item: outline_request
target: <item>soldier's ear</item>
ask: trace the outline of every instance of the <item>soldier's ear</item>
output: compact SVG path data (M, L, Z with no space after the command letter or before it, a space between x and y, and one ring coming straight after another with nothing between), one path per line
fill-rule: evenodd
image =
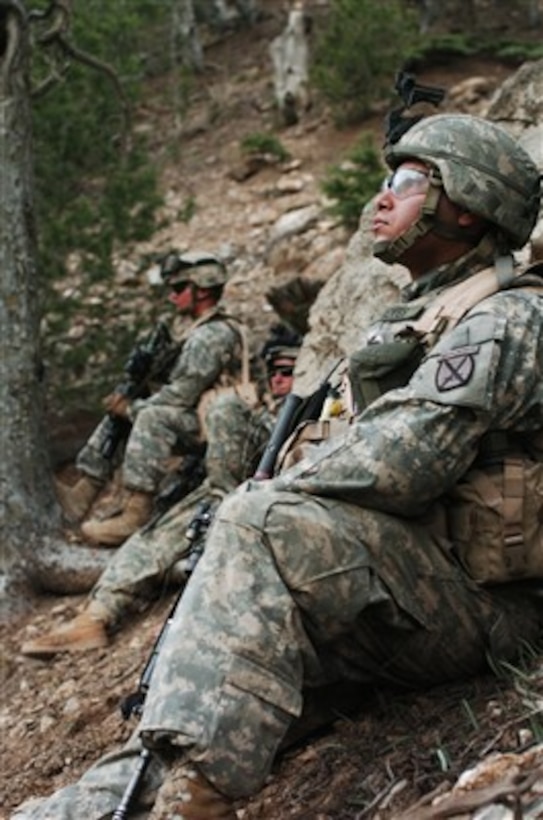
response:
M470 228L477 227L483 224L484 220L479 216L468 211L462 210L458 216L458 223L460 227Z

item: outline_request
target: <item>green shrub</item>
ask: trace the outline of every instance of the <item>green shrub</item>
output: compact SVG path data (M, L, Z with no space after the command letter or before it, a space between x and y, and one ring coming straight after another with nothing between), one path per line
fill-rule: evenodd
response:
M248 135L242 139L240 145L242 153L246 155L259 154L267 154L281 161L285 161L289 159L290 155L277 137L271 134L260 132L255 132Z
M372 103L387 97L392 91L394 78L419 39L416 17L400 0L389 0L385 3L378 0L332 0L330 12L323 30L317 38L312 71L313 82L333 108L337 123L342 124L360 121L370 112Z
M349 229L357 229L362 210L378 191L386 172L380 158L380 151L376 148L373 136L366 131L360 138L343 163L331 168L321 185L323 191L334 202L328 210L334 215Z
M148 237L154 228L154 211L158 203L155 172L149 162L145 144L140 140L128 140L129 147L125 149L125 102L133 103L138 97L143 76L144 54L151 41L150 30L158 36L157 28L164 14L149 0L134 0L129 5L122 2L109 5L97 0L89 0L74 10L73 31L67 36L78 49L113 68L123 89L124 101L117 91L116 85L108 73L81 62L71 61L60 82L53 85L47 93L35 99L33 106L37 216L39 229L40 268L45 279L53 281L63 274L65 256L76 248L88 257L91 266L87 269L90 278L108 276L111 271L111 255L114 241L138 240ZM35 88L58 67L52 55L35 45L32 71Z

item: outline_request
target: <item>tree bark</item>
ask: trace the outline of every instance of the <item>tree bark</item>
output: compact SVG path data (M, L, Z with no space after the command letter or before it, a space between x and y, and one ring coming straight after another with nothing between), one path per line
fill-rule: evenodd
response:
M63 577L67 575L67 567L88 569L84 577L62 591L80 592L82 584L93 583L105 558L94 558L93 551L67 545L61 537L60 514L53 488L44 413L43 368L40 351L40 292L36 253L31 113L30 109L28 15L22 0L0 0L0 329L2 349L0 357L0 518L1 524L0 619L5 619L24 608L25 592L36 586L53 589L59 586L58 567Z

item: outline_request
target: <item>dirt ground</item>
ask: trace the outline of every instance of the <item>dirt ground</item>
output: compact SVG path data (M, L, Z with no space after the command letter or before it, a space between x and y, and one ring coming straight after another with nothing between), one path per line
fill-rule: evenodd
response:
M282 753L265 789L254 799L239 804L241 818L328 820L392 819L429 792L445 789L464 770L492 752L521 752L543 737L543 654L529 648L518 667L418 693L367 690L358 693L356 710L346 698L334 706L332 724ZM78 777L101 754L127 739L134 725L121 719L119 704L134 688L171 604L172 593L163 593L146 614L133 619L114 637L110 647L42 662L19 654L21 642L74 615L83 597L35 596L27 612L12 625L0 627L1 646L0 665L3 699L0 706L1 758L0 787L0 817L7 818L14 807L28 797L47 794ZM206 158L222 146L234 145L242 132L260 130L271 114L260 103L269 93L269 82L256 83L267 57L260 53L269 34L270 23L264 23L251 44L236 38L210 52L210 69L197 91L200 106L223 91L228 76L233 113L243 113L243 128L239 117L223 111L217 127L188 137L182 162L171 169L188 188L197 186L200 206L205 208L205 197L217 197L216 178L206 179ZM337 131L325 113L316 109L297 144L298 154L306 150L309 165L316 169L332 164L356 136L356 129ZM506 77L512 66L486 59L464 59L433 66L420 80L449 86L472 76ZM160 103L150 95L149 116L156 117ZM221 91L213 79L220 78L213 64L221 66ZM375 127L381 127L382 116L375 117ZM157 143L157 155L164 149Z
M331 711L332 723L284 751L263 791L254 799L239 804L240 817L271 820L288 817L309 820L392 819L429 792L446 790L464 770L494 752L523 752L534 740L543 738L543 655L529 655L517 668L415 693L370 689L357 693L356 701L343 695ZM80 599L42 598L34 602L32 614L11 629L1 629L3 702L0 712L2 742L0 788L1 817L9 818L9 811L27 797L46 794L74 780L103 753L126 741L135 723L123 721L119 703L137 688L139 677L170 606L171 596L165 594L146 615L131 620L108 647L49 661L26 658L17 653L21 641L74 614Z

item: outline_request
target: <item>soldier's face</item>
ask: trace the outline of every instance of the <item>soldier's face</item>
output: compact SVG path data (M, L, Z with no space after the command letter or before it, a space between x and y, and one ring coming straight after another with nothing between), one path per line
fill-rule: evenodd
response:
M286 357L282 357L274 360L270 369L269 379L270 389L273 398L282 398L291 392L293 383L294 360Z
M191 283L187 282L181 287L172 290L168 297L168 300L175 305L179 312L183 314L191 314L194 309L194 302L193 289Z
M375 199L376 212L372 224L372 228L375 240L383 240L390 241L398 238L418 219L429 185L427 166L416 160L408 160L401 164L391 176L387 178L381 192Z

